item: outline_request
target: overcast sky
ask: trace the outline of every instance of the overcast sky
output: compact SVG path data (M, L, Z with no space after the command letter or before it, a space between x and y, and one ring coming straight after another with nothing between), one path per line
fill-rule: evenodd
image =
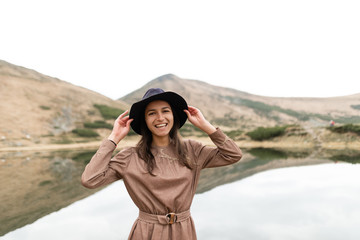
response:
M182 78L201 80L215 85L229 87L259 95L289 97L325 97L347 95L360 92L360 1L338 0L247 0L183 0L179 1L163 0L97 0L0 0L0 59L35 70L40 72L98 92L114 99L121 97L139 88L151 80L164 74L172 73Z

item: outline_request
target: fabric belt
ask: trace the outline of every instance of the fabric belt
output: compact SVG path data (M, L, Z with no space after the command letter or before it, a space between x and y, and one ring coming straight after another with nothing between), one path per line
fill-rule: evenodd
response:
M165 225L170 225L175 223L184 221L188 219L191 215L190 214L190 210L185 211L180 213L169 213L165 215L160 215L152 214L141 211L139 211L139 214L138 219L146 222L153 223L159 223Z

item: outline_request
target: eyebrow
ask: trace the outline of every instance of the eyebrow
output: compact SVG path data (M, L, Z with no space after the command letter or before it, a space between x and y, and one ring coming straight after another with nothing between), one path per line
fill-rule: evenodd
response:
M162 110L167 109L172 109L170 107L166 106L160 109ZM156 111L156 109L151 109L147 110L147 112L154 111Z

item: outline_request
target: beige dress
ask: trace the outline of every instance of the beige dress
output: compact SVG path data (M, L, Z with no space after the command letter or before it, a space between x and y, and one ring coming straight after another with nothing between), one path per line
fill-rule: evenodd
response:
M187 149L189 157L194 161L196 165L192 170L180 164L174 153L174 148L170 145L166 147L155 147L151 149L156 162L156 166L153 171L154 176L149 174L144 161L138 157L134 147L127 148L121 151L112 158L112 154L116 147L111 141L105 139L96 153L86 167L82 177L82 183L85 187L94 188L105 185L120 179L124 179L123 180L128 192L135 204L139 209L139 216L132 228L128 239L140 240L160 239L192 240L196 239L196 234L194 224L189 211L196 189L201 169L206 168L224 166L237 162L241 159L242 153L238 146L219 129L209 137L217 147L210 147L193 140L185 140L185 145ZM167 215L169 212L174 214Z

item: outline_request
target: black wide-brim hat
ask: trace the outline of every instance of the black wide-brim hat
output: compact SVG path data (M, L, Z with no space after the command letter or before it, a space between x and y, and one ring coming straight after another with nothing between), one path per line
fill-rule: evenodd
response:
M137 134L141 135L141 121L144 121L145 117L145 109L148 104L153 101L158 100L162 100L168 102L172 108L172 111L177 113L176 114L179 119L179 128L181 128L185 123L187 119L187 114L183 111L188 109L187 103L183 97L174 92L169 91L165 92L165 91L159 88L150 88L145 94L141 100L133 104L131 107L129 115L130 119L134 119L131 123L131 127Z

